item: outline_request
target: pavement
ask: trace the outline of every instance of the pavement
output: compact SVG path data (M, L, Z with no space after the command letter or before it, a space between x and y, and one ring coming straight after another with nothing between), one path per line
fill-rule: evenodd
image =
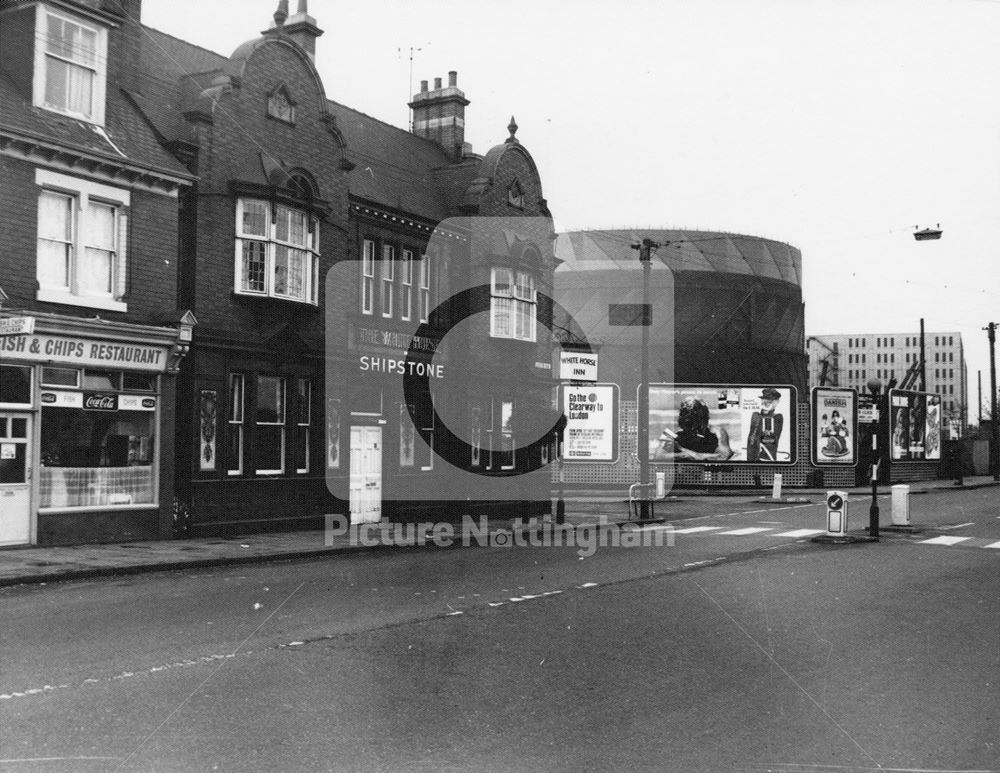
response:
M329 530L250 535L226 538L221 537L67 546L35 546L0 550L0 587L203 567L257 563L274 560L303 559L350 552L395 551L434 547L436 543L429 539L419 545L399 545L400 541L381 538L378 530L372 531L365 540L342 530ZM566 494L566 527L577 529L598 525L617 526L628 521L628 503L621 492L575 490ZM690 497L745 497L751 502L784 503L821 502L826 489L788 489L780 499L762 496L762 490L677 490L667 498L667 502L681 502ZM989 476L967 477L961 487L952 478L911 484L911 494L938 494L1000 485ZM514 534L552 527L550 522L492 519L489 523L489 533ZM866 486L847 489L850 495L863 496L871 492ZM880 494L888 493L888 488L880 485Z

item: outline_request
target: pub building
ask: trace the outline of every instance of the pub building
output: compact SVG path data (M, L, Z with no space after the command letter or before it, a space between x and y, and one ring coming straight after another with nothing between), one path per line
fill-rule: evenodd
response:
M138 49L129 43L140 38L137 0L105 3L62 1L2 3L0 15L0 248L0 545L62 544L166 538L173 534L174 417L176 374L196 321L177 304L178 199L194 176L162 147L128 95L134 88Z

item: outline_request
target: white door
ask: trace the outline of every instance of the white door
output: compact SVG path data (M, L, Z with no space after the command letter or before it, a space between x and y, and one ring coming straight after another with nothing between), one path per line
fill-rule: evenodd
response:
M31 460L30 445L30 415L24 414L0 412L0 545L27 544L30 540L30 524L31 520L30 501Z
M376 523L381 520L382 452L382 427L355 426L351 428L350 457L350 499L351 523Z

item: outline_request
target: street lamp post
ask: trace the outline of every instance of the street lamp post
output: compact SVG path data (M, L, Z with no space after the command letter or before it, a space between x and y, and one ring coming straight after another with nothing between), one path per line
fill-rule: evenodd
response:
M879 521L880 513L877 501L877 485L879 464L878 447L878 436L882 418L880 395L882 390L882 383L877 379L872 379L867 382L867 386L872 396L875 408L876 418L872 426L871 455L871 504L869 512L869 535L872 540L879 540Z

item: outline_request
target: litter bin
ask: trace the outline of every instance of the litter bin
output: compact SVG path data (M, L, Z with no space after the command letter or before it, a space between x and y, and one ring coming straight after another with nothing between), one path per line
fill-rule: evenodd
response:
M891 487L891 499L892 505L891 522L893 526L910 526L909 503L909 498L910 486L906 484L896 484Z

